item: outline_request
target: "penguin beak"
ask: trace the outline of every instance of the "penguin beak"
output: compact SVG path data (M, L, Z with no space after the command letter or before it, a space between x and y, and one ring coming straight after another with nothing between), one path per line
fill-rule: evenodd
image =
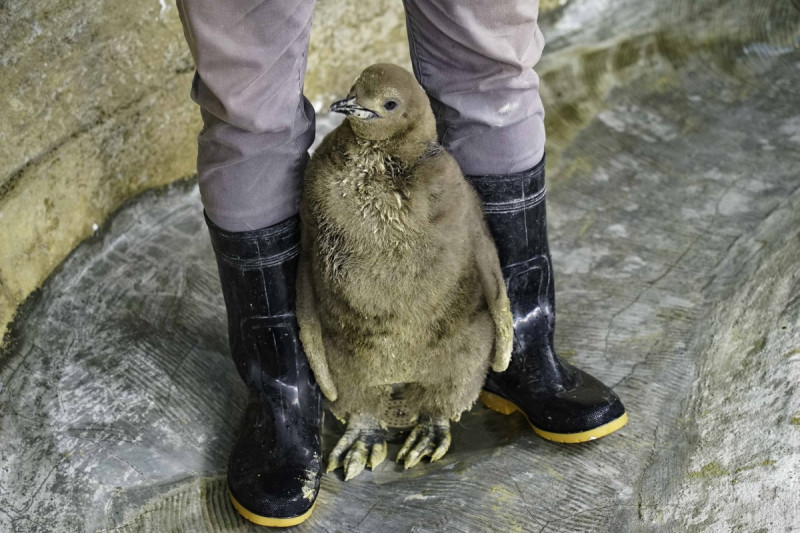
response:
M329 111L341 113L363 119L371 119L380 117L377 113L361 106L356 103L356 97L354 96L335 102L330 106Z

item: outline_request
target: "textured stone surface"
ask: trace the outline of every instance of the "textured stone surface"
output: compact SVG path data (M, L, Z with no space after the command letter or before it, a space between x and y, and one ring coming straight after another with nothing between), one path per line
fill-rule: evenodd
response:
M406 473L390 462L350 483L326 474L315 513L299 531L530 531L534 532L659 531L792 531L800 521L800 392L800 94L800 13L791 2L730 2L654 3L625 0L575 0L549 14L545 31L551 42L541 67L549 131L549 213L559 311L557 342L563 355L615 387L630 411L630 424L604 440L571 447L537 439L519 416L503 417L478 406L455 426L452 450L442 461ZM255 531L234 514L225 500L223 472L245 393L226 352L223 304L194 185L187 182L139 198L122 209L104 231L80 247L26 307L0 362L0 531ZM324 445L329 450L341 429L329 416Z
M0 253L0 284L4 298L0 302L0 337L17 304L23 301L82 239L90 235L122 201L150 187L162 185L193 172L195 155L194 140L198 127L197 114L186 97L191 78L192 65L174 8L160 6L158 2L58 2L50 0L33 3L12 0L0 3L0 60L4 72L0 80L0 100L5 103L0 122Z

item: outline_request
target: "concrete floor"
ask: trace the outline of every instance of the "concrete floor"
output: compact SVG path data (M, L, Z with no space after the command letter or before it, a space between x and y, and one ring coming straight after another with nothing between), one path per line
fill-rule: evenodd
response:
M442 461L406 472L390 461L346 484L339 475L325 475L315 513L297 531L515 531L534 532L677 531L800 531L800 136L800 12L792 2L652 2L574 0L542 23L551 46L539 69L556 103L561 92L575 95L572 103L551 106L550 226L559 306L557 341L563 355L615 387L630 412L630 424L608 438L581 445L559 445L536 438L519 415L504 417L478 405L455 426L452 450ZM24 309L13 330L12 344L0 357L0 531L254 531L227 504L222 475L246 395L227 353L223 302L194 182L147 194L129 203L90 241L80 246ZM329 416L324 433L327 451L342 428Z

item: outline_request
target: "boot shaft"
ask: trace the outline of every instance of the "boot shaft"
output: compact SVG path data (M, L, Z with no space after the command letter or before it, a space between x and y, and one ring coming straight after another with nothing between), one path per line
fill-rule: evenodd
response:
M298 336L298 327L295 311L295 284L300 245L300 221L297 215L279 224L258 230L243 232L227 232L206 219L217 262L227 312L230 349L239 374L252 391L281 409L294 410L305 407L312 412L320 411L321 397Z
M544 159L538 165L529 170L513 174L499 175L466 176L482 200L485 217L496 244L502 268L525 262L536 255L550 258L547 235L545 197L546 193L544 167Z
M524 172L504 175L466 176L467 180L472 184L482 201L486 220L496 245L515 321L526 321L526 327L515 327L515 342L524 345L541 344L547 340L552 347L552 337L555 325L555 305L554 282L548 243L546 217L544 159L538 165Z

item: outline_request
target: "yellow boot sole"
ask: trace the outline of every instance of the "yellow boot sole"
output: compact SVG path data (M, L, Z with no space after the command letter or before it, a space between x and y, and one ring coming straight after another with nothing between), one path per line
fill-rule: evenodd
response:
M230 492L228 492L229 498L237 512L246 519L251 522L261 526L274 527L289 527L297 525L305 521L310 517L315 506L316 501L307 512L297 517L285 518L277 518L262 516L248 510L238 502Z
M480 395L480 399L485 406L504 415L509 415L517 411L521 412L528 422L534 432L543 438L552 441L562 443L580 443L598 439L616 431L625 426L628 420L627 411L619 417L607 423L590 430L576 433L556 433L543 430L532 424L523 411L515 404L495 394L483 390Z

